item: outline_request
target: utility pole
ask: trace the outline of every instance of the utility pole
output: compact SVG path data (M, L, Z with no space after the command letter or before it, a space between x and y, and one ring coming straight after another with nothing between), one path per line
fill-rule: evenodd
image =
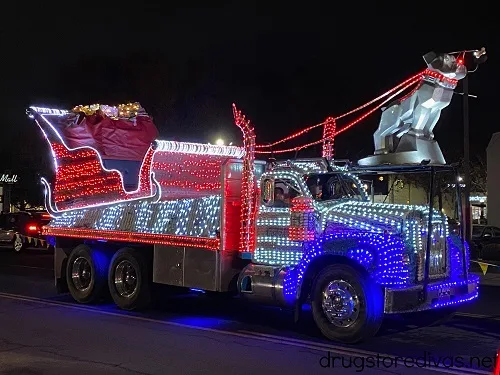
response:
M468 79L469 75L467 74L462 81L463 83L463 104L464 146L464 181L465 185L464 194L464 219L465 225L464 229L465 239L468 243L470 242L472 229L471 220L471 214L470 195L471 191L470 186L470 155L469 132L469 94ZM461 183L458 180L457 183Z
M465 185L464 194L465 195L464 200L464 236L466 241L470 243L472 232L472 224L470 199L471 187L470 164L469 122L469 84L468 80L470 73L475 72L480 64L484 63L487 59L486 51L484 47L479 50L471 50L463 51L459 54L462 56L462 64L466 53L472 53L476 67L472 70L469 70L462 81L463 89L463 110L464 140L464 181Z

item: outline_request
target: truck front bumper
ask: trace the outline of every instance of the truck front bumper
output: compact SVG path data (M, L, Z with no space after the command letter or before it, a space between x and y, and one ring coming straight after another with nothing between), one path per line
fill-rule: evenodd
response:
M467 280L463 279L459 279L454 281L444 281L429 283L427 287L427 295L424 297L423 285L418 285L406 288L385 288L384 313L388 314L412 312L434 309L454 305L458 305L476 299L478 295L479 277L475 275L469 275Z

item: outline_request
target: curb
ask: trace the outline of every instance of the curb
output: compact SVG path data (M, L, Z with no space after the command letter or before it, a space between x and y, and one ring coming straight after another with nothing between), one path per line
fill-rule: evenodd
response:
M500 287L500 265L492 263L479 261L475 260L471 260L470 267L470 273L479 276L480 280L480 285L489 286L496 286Z

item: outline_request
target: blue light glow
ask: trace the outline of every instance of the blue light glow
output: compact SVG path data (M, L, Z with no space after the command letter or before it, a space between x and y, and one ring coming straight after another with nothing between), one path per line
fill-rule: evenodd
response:
M473 292L465 295L460 298L455 299L447 301L433 303L432 308L438 308L456 305L466 303L478 298L479 292L478 294L478 289Z
M287 275L284 282L284 295L287 300L293 299L300 291L305 272L311 261L317 257L329 253L348 254L361 265L370 270L373 278L381 285L395 287L403 287L409 284L409 273L407 268L403 266L403 257L406 251L404 244L401 238L396 236L364 232L344 231L325 236L312 244L307 244L304 254L300 262ZM328 244L334 245L335 252L328 252Z
M191 293L192 292L199 293L205 293L205 291L201 289L194 288L190 288Z

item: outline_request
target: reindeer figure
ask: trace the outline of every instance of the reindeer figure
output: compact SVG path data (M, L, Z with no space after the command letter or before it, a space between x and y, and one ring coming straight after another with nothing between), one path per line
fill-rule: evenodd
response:
M422 80L414 91L405 97L384 108L378 128L374 135L375 155L409 152L413 154L407 162L420 162L424 160L441 164L445 164L444 158L438 145L434 138L433 130L440 117L441 111L448 106L451 101L457 82L466 76L467 70L464 64L453 55L430 52L423 56L428 67L422 75Z
M424 163L447 164L438 144L434 139L433 130L440 117L441 111L449 105L458 81L466 77L469 72L463 62L464 54L472 51L476 65L486 61L486 52L483 47L481 50L473 50L438 54L430 52L423 56L428 68L422 73L421 80L415 89L408 95L391 103L388 107L384 108L378 128L374 134L375 151L373 156L358 160L360 165Z

